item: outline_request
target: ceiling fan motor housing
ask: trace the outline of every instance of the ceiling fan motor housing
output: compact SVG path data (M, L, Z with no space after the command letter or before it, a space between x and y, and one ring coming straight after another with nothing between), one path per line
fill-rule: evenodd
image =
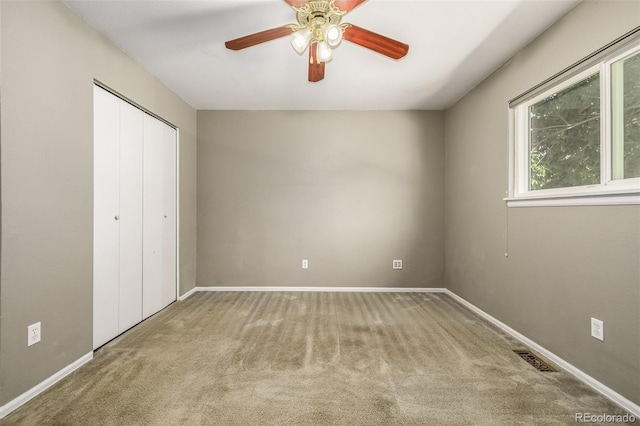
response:
M410 46L406 44L349 23L341 23L342 16L368 0L284 0L296 13L297 24L286 25L252 34L225 42L225 46L232 50L239 50L282 37L289 36L291 45L296 52L301 55L308 49L309 53L309 82L318 82L324 78L325 63L332 60L332 50L339 46L343 39L391 58L397 60L405 56Z
M334 0L321 0L317 1L310 1L306 3L301 7L294 7L298 24L294 30L308 28L313 35L313 41L319 42L325 40L325 36L324 29L328 26L339 26L341 21L342 17L346 12L339 9L335 4Z

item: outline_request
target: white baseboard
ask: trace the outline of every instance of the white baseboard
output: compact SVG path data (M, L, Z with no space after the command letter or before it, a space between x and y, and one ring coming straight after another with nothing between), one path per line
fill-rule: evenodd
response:
M595 379L540 345L488 314L456 294L447 289L445 293L472 311L495 325L510 335L531 348L547 359L568 372L635 416L640 418L640 405L636 404Z
M441 288L405 288L383 287L305 287L283 286L226 286L206 287L196 287L179 298L183 301L197 292L381 292L402 292L406 293L410 292L417 293L445 293L447 289Z
M249 292L254 291L269 292L280 291L303 292L405 292L428 293L445 293L478 315L487 320L568 372L635 416L640 418L640 406L621 395L548 350L495 318L446 288L410 288L370 287L271 287L247 286L245 287L196 287L181 296L179 300L185 300L197 292ZM56 373L47 379L0 408L0 420L8 414L53 385L89 361L94 357L92 351Z
M178 298L179 301L181 301L185 300L195 293L202 290L199 290L199 287L195 287L183 295Z
M196 292L253 291L271 292L275 291L320 292L418 292L445 293L475 313L487 320L568 372L635 416L640 418L640 406L621 395L548 350L495 318L446 288L410 288L370 287L274 287L247 286L243 287L196 287L179 299L183 300Z
M4 418L4 417L53 385L79 368L83 365L92 360L93 356L93 351L92 351L60 370L56 373L37 385L6 404L0 408L0 419Z

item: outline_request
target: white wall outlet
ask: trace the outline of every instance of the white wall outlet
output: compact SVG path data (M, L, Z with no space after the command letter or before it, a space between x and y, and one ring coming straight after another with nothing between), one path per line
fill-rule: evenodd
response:
M41 321L36 323L28 326L27 346L30 346L41 341Z
M401 260L393 260L392 267L393 265L393 269L403 269L403 261Z
M593 318L591 318L591 336L602 341L604 341L604 325L603 321Z
M307 259L303 259L302 262L302 269L308 269L308 261Z

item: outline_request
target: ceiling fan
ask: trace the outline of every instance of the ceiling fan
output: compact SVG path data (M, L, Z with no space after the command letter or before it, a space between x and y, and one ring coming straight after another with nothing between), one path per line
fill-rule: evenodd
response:
M308 48L309 52L309 62L308 81L317 82L324 78L325 70L325 63L332 60L332 49L336 48L344 39L389 57L397 60L405 56L409 49L408 45L357 26L341 22L344 15L367 0L283 0L294 9L298 23L279 27L263 31L225 42L225 46L232 50L239 50L289 35L291 44L298 54L302 55Z

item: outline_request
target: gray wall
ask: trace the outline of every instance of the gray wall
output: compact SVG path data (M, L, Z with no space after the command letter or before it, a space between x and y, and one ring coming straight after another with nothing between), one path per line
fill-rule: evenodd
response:
M625 33L640 24L640 2L596 2L586 0L446 112L446 287L636 403L640 402L640 206L528 208L507 208L502 200L506 190L508 169L508 100ZM590 337L590 320L592 316L605 322L605 342Z
M443 283L444 125L442 112L286 112L198 111L198 257L197 280L199 286L358 286L441 287ZM403 259L405 268L401 271L391 269L392 259ZM309 270L301 270L302 258L309 259Z
M182 293L195 286L195 194L196 112L157 80L112 45L60 2L15 2L1 1L2 120L1 141L2 220L0 358L0 405L4 404L92 350L93 111L92 86L95 78L180 127L180 195L181 231L180 260ZM42 341L31 347L26 346L27 325L42 321Z
M640 23L640 3L586 1L444 114L429 112L203 112L197 113L58 2L1 2L0 73L2 78L1 179L2 223L0 279L0 406L88 352L92 345L92 82L94 77L180 127L181 295L196 284L196 130L198 135L198 285L399 286L441 287L444 282L452 290L634 401L640 404L640 208L633 206L506 209L502 198L506 189L508 133L506 101ZM25 327L39 320L43 323L43 342L27 349ZM605 343L589 338L589 316L605 320ZM404 271L392 271L389 262L398 256L406 262ZM310 270L299 268L302 257L310 259Z

